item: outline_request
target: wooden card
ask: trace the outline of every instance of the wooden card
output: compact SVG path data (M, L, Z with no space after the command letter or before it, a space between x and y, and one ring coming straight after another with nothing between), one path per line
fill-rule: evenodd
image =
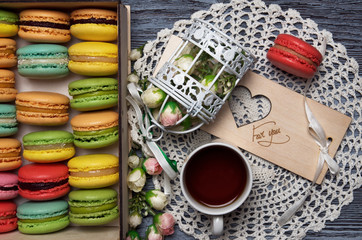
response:
M240 127L239 128L236 124L228 103L225 103L217 115L214 122L203 126L202 130L206 131L218 137L230 142L251 153L310 180L313 180L317 165L319 154L319 147L310 135L308 131L308 123L304 109L304 99L303 95L297 93L249 70L248 73L240 80L239 85L246 87L251 93L252 98L259 95L268 98L271 104L271 108L269 113L265 118ZM313 100L307 99L308 105L317 119L324 129L327 137L332 139L329 149L329 153L333 158L337 150L352 119L328 107ZM179 37L172 36L158 65L155 70L155 75L160 68L169 58L182 41ZM328 169L326 163L317 183L321 183Z

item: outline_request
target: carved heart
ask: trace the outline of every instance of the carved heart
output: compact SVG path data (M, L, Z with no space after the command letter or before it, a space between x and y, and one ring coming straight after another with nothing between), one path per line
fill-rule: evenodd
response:
M263 95L259 95L252 97L250 91L246 88L241 86L237 86L232 92L228 102L236 124L238 128L242 126L250 123L255 122L264 118L268 115L271 109L271 104L269 99Z

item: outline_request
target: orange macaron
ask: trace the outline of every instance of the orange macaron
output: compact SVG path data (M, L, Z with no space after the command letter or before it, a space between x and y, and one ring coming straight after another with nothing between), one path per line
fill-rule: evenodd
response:
M0 68L9 68L13 67L17 65L16 46L16 41L12 40L14 39L6 38L0 38Z
M22 163L21 156L20 157L21 147L21 143L17 139L9 138L0 138L0 171L7 171L16 169L20 167Z
M17 113L16 115L19 122L28 124L33 125L54 126L66 124L69 119L69 115L68 111L69 107L69 98L63 94L51 92L29 91L31 92L22 92L17 94L15 103L16 105Z
M31 42L63 43L67 42L71 39L70 30L70 17L68 14L58 11L38 9L29 9L22 11L19 15L19 31L18 33L19 37Z
M15 88L15 75L12 71L4 69L0 69L0 102L7 102L14 101L16 97L17 91Z

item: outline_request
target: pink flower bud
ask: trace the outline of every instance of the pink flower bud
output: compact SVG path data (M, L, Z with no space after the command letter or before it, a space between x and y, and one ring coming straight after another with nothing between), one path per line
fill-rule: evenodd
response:
M171 235L175 232L174 231L175 220L172 214L168 213L162 213L164 214L159 213L155 215L153 221L156 226L158 230L161 234L167 236L167 235Z
M167 102L164 107L160 116L160 123L164 126L173 126L183 117L182 114L181 110L176 102Z
M162 171L163 170L156 158L148 158L143 161L142 167L147 174L152 175L159 175Z
M146 231L146 239L149 240L162 240L164 239L160 232L158 231L157 227L153 224L149 226L148 227Z

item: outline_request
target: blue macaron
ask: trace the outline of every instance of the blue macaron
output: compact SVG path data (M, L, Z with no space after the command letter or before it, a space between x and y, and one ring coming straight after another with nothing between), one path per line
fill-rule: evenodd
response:
M66 47L61 45L55 44L33 44L17 49L18 63L18 70L19 74L25 77L39 79L51 79L60 78L65 76L69 73L68 66L68 51Z
M16 108L14 105L8 104L0 104L0 137L10 136L16 134L18 130L16 116Z

